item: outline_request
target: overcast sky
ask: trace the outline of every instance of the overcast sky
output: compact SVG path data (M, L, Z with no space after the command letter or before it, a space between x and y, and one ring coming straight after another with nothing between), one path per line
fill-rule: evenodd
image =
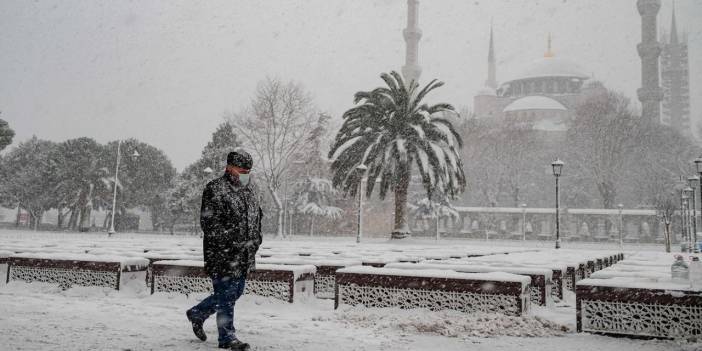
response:
M226 110L238 110L250 100L257 83L268 75L300 82L314 96L316 105L338 119L352 104L352 93L381 85L379 73L400 69L404 62L404 43L401 32L406 23L406 0L116 1L46 1L4 0L0 2L0 116L17 132L15 143L33 136L58 141L88 135L102 143L119 138L134 137L164 150L179 170L196 160ZM634 98L640 83L640 62L635 46L640 40L640 21L635 0L422 0L419 6L419 23L424 35L418 48L423 82L435 77L447 83L428 98L431 102L445 101L460 107L472 105L472 95L485 83L489 24L494 21L499 82L507 79L525 65L544 55L547 33L552 32L554 53L575 60L596 78ZM678 26L689 31L692 110L694 120L700 118L702 89L702 0L677 0ZM658 24L670 27L671 0L664 0Z

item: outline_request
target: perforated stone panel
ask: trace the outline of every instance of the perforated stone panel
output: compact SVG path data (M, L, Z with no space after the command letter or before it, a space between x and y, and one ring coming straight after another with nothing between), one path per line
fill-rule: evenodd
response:
M334 275L327 275L315 274L314 279L314 295L319 298L333 299L335 295L335 289L336 279Z
M582 316L582 330L586 331L645 336L676 338L702 337L702 306L663 305L655 304L628 303L582 300L581 310Z
M174 292L186 294L199 293L211 293L213 289L211 279L203 277L171 276L158 274L154 276L154 290L160 292ZM272 297L283 300L288 301L290 297L290 287L287 282L279 281L264 281L247 279L245 289L245 294L253 294L268 297Z
M563 277L564 290L565 289L566 289L570 291L574 291L574 283L572 277L571 279L571 275L567 275Z
M530 302L527 297L521 298L523 309L519 307L520 297L505 295L450 292L433 290L374 287L362 287L355 284L340 284L339 289L339 304L362 305L366 307L397 307L406 309L413 308L426 308L432 310L450 309L465 312L492 312L518 316L527 311Z
M10 266L10 280L20 280L28 282L39 281L37 282L56 283L62 288L66 289L74 285L87 286L101 286L114 288L118 288L118 272L97 271L87 270L73 270L54 268L39 268L23 266L13 266Z

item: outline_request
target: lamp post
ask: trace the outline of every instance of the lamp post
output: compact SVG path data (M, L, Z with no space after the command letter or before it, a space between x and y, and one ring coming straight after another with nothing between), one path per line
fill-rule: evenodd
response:
M437 209L437 206L435 206L434 201L431 200L431 196L429 196L430 204L431 205L434 218L435 232L435 240L439 241L440 237L439 222L440 218L439 213L441 206L440 204Z
M526 210L527 204L523 203L520 205L522 209L522 231L523 241L527 240L526 239Z
M558 159L552 162L552 170L556 180L556 239L555 248L558 249L560 248L560 222L559 211L560 213L559 206L559 179L561 175L562 169L564 162Z
M624 251L623 250L623 216L622 214L624 205L620 203L620 204L617 205L619 218L618 230L619 238L619 244L620 250Z
M696 159L694 161L698 175L698 183L700 191L700 205L701 207L700 212L700 216L701 220L700 223L702 226L702 155ZM694 244L693 250L695 253L699 253L699 247L697 243L697 232L693 233L693 246Z
M360 243L362 230L362 207L363 187L363 183L365 179L365 174L368 168L365 164L361 164L355 168L361 173L361 180L359 184L358 195L358 217L357 230L356 243Z
M685 242L689 240L690 232L690 226L688 209L689 205L689 193L687 190L687 186L681 190L681 214L682 222L684 225L683 236L682 234L681 251L683 252L687 252L688 245Z
M680 187L680 211L681 233L681 239L682 241L686 240L687 234L687 225L685 217L685 205L686 197L684 189L684 187ZM681 248L685 248L684 243L681 243Z
M691 220L692 224L692 228L691 235L689 239L690 247L690 252L696 251L697 247L696 241L697 225L696 202L696 188L699 182L700 177L696 176L688 177L688 185L692 190L690 196L692 203Z
M690 202L691 198L693 201L695 193L693 187L688 186L684 189L685 197L686 216L687 228L688 228L687 233L687 252L692 252L692 234L695 230L694 219L694 210L690 209L692 204L694 207L694 201Z
M118 175L119 167L121 159L121 146L122 140L118 140L117 151L116 167L115 168L113 197L112 208L112 213L111 218L110 227L108 231L108 237L115 233L114 224L115 215L116 211L116 199L117 193ZM134 161L140 156L136 149L135 149L133 154L131 156Z

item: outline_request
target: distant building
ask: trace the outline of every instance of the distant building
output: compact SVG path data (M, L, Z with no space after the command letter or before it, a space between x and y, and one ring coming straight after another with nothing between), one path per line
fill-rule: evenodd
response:
M551 47L551 38L549 34L547 50L543 57L534 61L518 74L503 83L497 84L493 32L491 28L488 61L488 77L486 86L478 91L474 98L474 113L476 118L487 118L498 119L507 117L511 119L523 120L532 124L535 129L546 131L566 131L566 121L573 117L575 107L583 98L589 76L577 63L564 58L557 57Z
M690 114L689 73L689 68L687 34L683 33L681 41L678 35L675 12L675 8L673 8L669 38L665 32L661 33L662 51L660 59L661 67L661 76L663 93L661 122L671 126L682 134L691 137L692 133Z

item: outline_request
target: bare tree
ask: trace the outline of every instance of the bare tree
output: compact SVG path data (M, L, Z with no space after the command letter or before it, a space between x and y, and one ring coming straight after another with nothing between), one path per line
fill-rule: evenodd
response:
M567 136L570 148L569 156L572 160L570 164L578 165L577 173L585 180L592 181L600 195L604 208L614 208L617 197L617 182L621 180L621 176L631 160L632 151L639 146L642 129L638 119L631 110L629 99L620 93L608 90L602 90L587 97L576 109L576 115L569 128Z
M315 125L317 114L310 96L301 85L293 82L283 82L275 78L268 78L259 83L256 93L249 106L238 112L230 114L227 118L247 149L251 150L255 161L255 176L262 178L275 204L277 215L277 235L282 237L283 223L283 201L280 196L279 191L286 180L284 176L290 168L295 160L306 154L311 146L308 140Z
M664 226L664 236L666 253L671 251L671 228L673 217L678 209L678 198L675 189L671 183L667 191L664 189L659 189L652 197L652 201L657 213L658 218L660 219Z

